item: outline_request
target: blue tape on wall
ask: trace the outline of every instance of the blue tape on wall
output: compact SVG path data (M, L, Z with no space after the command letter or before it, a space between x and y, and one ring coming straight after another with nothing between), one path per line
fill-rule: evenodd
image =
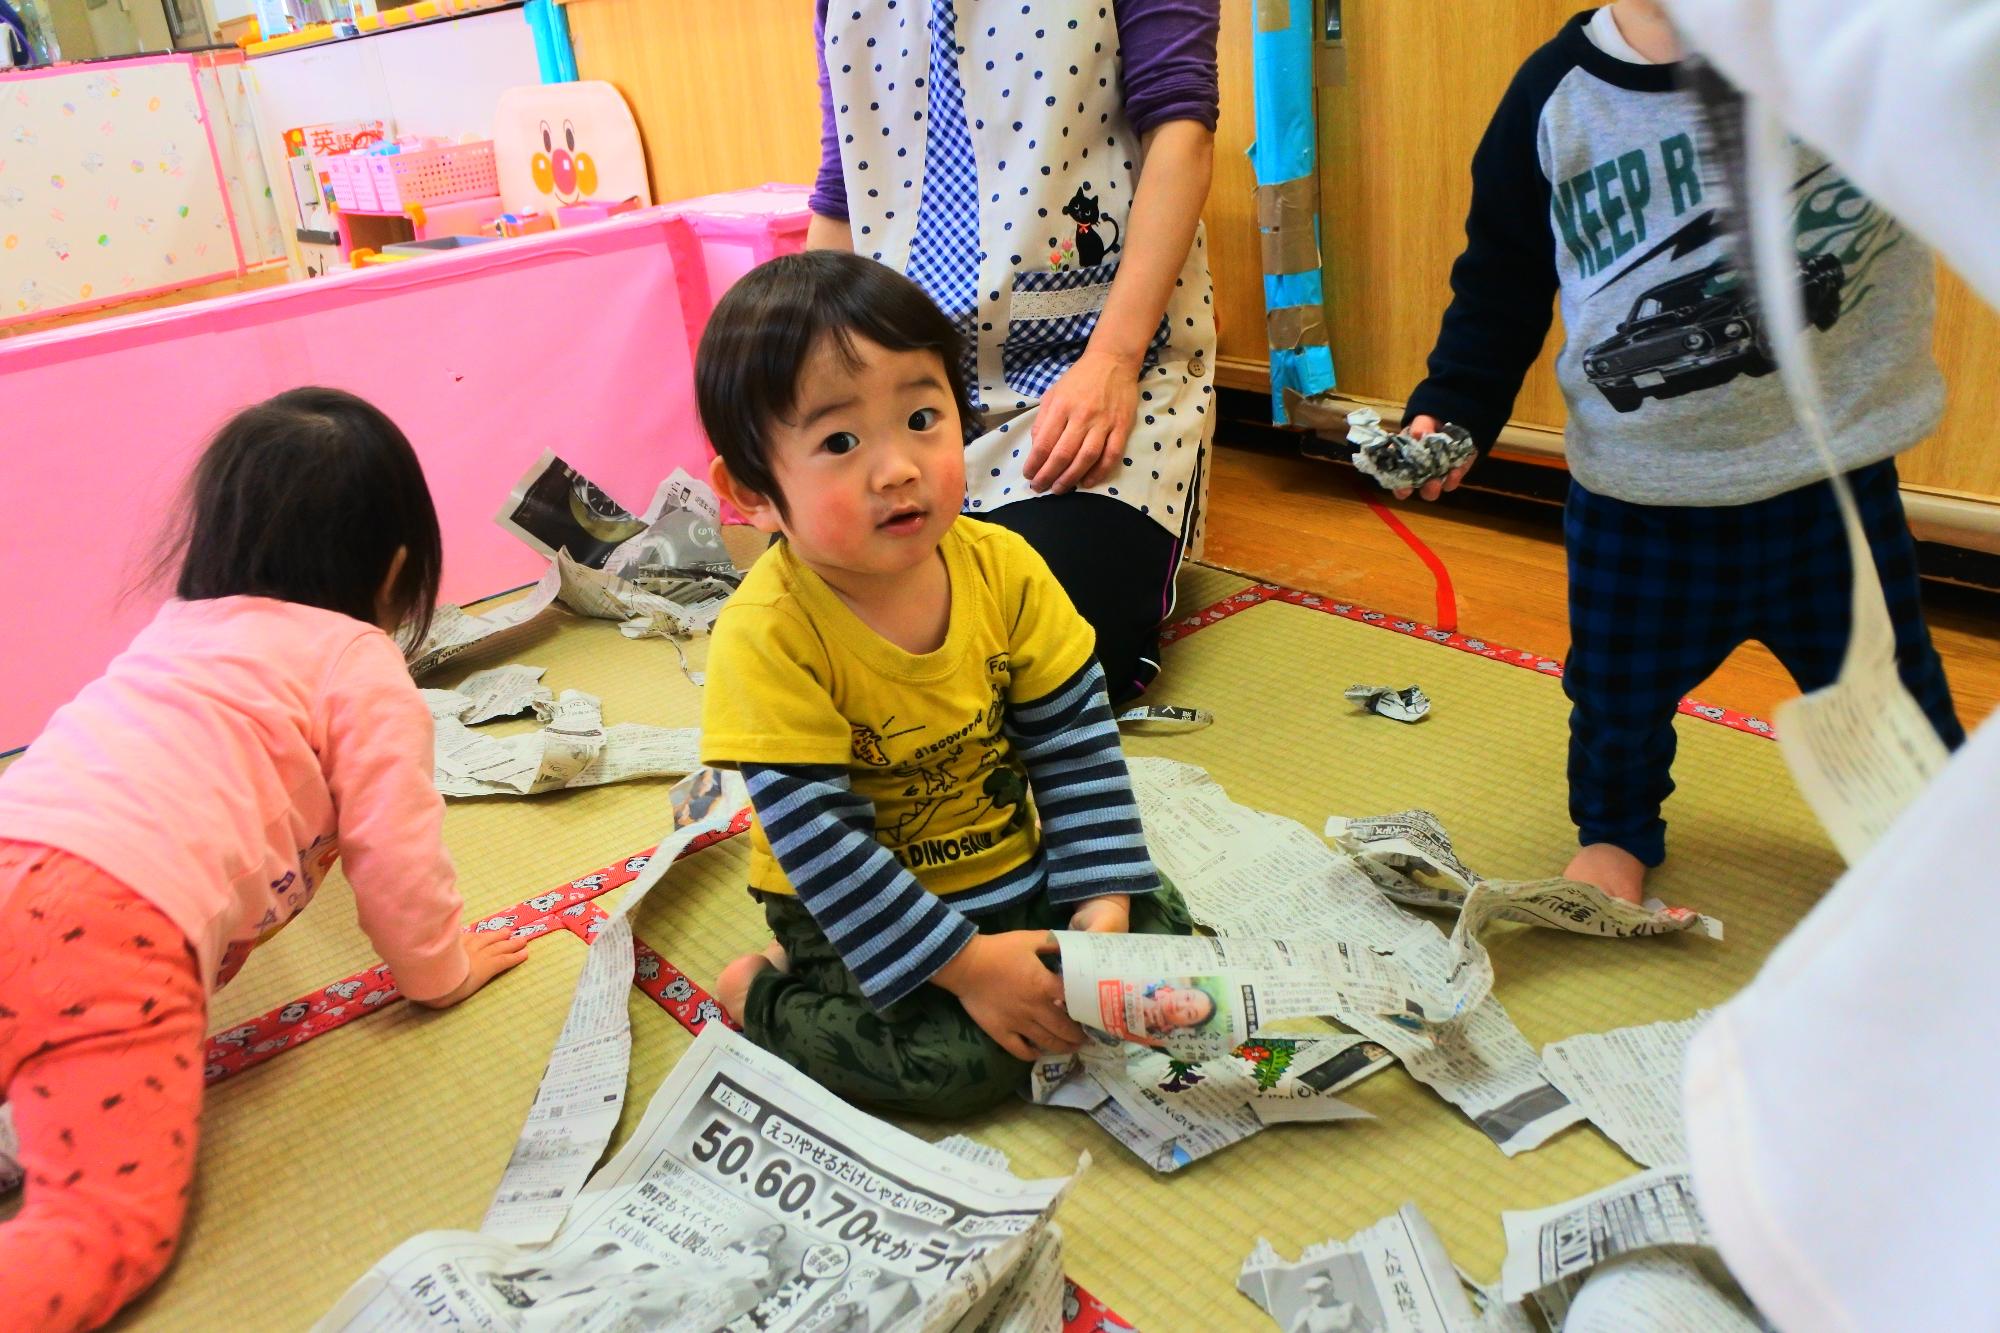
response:
M1275 11L1273 0L1252 0L1254 92L1256 139L1249 152L1258 186L1271 187L1314 175L1316 159L1316 113L1313 76L1315 39L1312 0L1275 0L1289 11L1289 23L1269 30L1267 16ZM1322 344L1270 351L1272 409L1274 422L1286 423L1283 395L1287 387L1307 396L1334 388L1335 376L1330 347ZM1293 306L1322 304L1324 295L1322 274L1317 264L1305 271L1264 275L1266 311ZM1318 214L1312 220L1315 250L1320 233Z

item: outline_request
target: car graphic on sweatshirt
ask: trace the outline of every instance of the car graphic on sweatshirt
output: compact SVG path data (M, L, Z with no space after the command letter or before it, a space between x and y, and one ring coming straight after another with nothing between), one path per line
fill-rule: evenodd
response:
M1586 375L1613 409L1622 413L1636 411L1648 397L1669 398L1727 383L1741 373L1759 377L1776 369L1761 328L1761 315L1752 290L1730 261L1721 261L1654 286L1641 294L1613 334L1586 349L1581 360ZM1807 322L1823 331L1832 328L1840 316L1845 269L1837 255L1822 253L1801 259L1800 279Z

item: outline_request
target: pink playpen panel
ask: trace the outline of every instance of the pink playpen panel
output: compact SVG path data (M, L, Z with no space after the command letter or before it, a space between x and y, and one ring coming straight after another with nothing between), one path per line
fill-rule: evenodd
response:
M0 464L0 565L9 573L0 602L7 679L0 693L0 750L31 741L52 711L97 674L159 604L162 588L126 594L166 521L170 498L205 439L231 411L296 384L321 383L352 390L379 404L413 439L438 506L445 542L444 597L462 601L532 580L542 559L491 521L512 482L546 448L555 450L627 504L644 505L657 481L675 466L704 469L708 453L692 404L690 351L681 293L692 245L686 224L665 208L597 225L0 342L0 377L8 386ZM340 533L302 536L337 543Z

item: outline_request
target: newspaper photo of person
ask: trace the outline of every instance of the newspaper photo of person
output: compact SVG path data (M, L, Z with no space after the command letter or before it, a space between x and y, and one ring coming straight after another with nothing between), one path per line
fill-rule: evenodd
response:
M1291 1318L1284 1326L1286 1333L1381 1333L1387 1325L1363 1255L1349 1253L1330 1255L1312 1267L1283 1276L1272 1283L1278 1308L1291 1310ZM1296 1293L1286 1293L1282 1288L1287 1282L1297 1282Z
M1180 978L1165 978L1145 984L1109 979L1100 981L1098 988L1102 1029L1116 1037L1152 1047L1165 1047L1175 1034L1231 1035L1233 1014L1228 987L1217 978Z

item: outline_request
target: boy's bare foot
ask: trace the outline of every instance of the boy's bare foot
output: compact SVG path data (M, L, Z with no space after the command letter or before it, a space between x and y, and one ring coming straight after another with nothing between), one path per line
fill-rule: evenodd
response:
M765 951L741 955L724 967L718 976L715 987L714 996L733 1022L741 1024L751 986L758 974L775 965Z
M1569 864L1564 873L1565 877L1594 885L1611 897L1636 904L1643 900L1646 868L1637 857L1615 845L1604 843L1584 846Z
M781 972L789 972L789 957L783 946L774 939L762 952L762 956L770 961L771 965Z

